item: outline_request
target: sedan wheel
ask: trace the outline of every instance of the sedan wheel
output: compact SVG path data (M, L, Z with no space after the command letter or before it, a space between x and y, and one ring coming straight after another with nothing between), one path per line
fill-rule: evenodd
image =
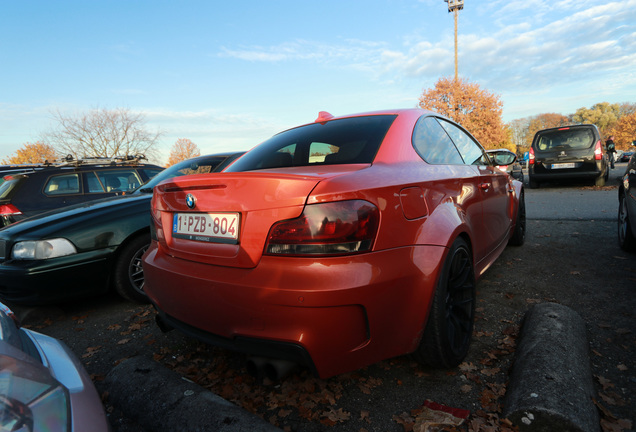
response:
M432 366L448 368L457 366L467 355L473 329L475 302L475 282L471 252L466 242L459 237L452 246L445 261L434 296L425 330L420 345L414 355L419 362Z
M620 194L619 202L618 223L618 234L619 244L622 249L626 251L632 251L636 250L636 239L631 229L629 216L625 194L624 192Z
M115 264L114 279L116 291L123 297L134 302L145 303L149 301L144 291L144 286L145 280L142 265L142 257L148 248L150 243L150 239L148 235L141 235L133 239L123 246Z

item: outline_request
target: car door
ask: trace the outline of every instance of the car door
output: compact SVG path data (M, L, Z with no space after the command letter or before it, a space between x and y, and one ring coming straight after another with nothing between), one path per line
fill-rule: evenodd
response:
M482 198L483 193L479 191L479 185L483 182L482 175L478 166L465 163L459 150L446 129L441 123L441 119L431 116L424 116L418 120L414 129L413 138L413 145L416 151L429 165L446 165L448 178L439 180L447 183L447 191L452 191L455 206L459 208L463 219L471 227L482 224L484 217ZM476 261L480 261L490 246L487 233L482 229L472 229L471 238L474 256ZM427 184L422 184L423 189L427 190Z
M459 151L465 164L473 166L477 173L475 184L482 202L482 217L480 226L473 228L474 235L480 240L478 245L480 249L475 256L485 258L492 254L504 241L511 225L511 203L512 197L509 188L509 176L492 165L480 144L468 133L456 125L443 119L437 119L449 135Z

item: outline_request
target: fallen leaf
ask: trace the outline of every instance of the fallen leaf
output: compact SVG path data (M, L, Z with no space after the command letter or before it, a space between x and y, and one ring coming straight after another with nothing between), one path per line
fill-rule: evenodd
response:
M360 413L360 420L363 420L367 422L367 423L371 423L370 418L370 412L367 410L362 410Z
M82 356L82 358L86 358L90 357L101 350L102 347L101 346L97 346L95 347L89 347L87 348L85 353Z

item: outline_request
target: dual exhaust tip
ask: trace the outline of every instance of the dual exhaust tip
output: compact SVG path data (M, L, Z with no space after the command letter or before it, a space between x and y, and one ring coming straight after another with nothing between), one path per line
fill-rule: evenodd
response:
M248 357L246 366L248 374L260 380L266 378L274 382L276 382L284 378L296 367L296 363L290 361L279 359L273 359L261 357Z
M274 382L279 381L287 376L297 365L296 363L290 361L279 359L275 359L252 356L248 357L246 366L248 374L260 380L266 378ZM155 319L158 326L163 333L167 333L175 328L166 322L159 315L155 315Z

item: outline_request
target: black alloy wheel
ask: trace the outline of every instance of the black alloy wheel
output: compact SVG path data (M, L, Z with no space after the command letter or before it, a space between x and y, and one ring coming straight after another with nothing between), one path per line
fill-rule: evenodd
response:
M526 231L526 216L525 195L523 191L522 191L519 198L518 208L515 229L512 236L509 240L508 244L514 246L519 246L523 245L525 241Z
M449 251L443 267L433 299L428 319L420 345L414 354L415 359L430 366L448 368L457 366L467 355L473 330L476 295L476 288L471 250L463 239L459 238L454 242Z
M636 250L636 240L635 233L633 233L631 229L629 215L627 207L627 199L624 190L619 197L618 226L618 238L620 247L624 250L630 252Z

